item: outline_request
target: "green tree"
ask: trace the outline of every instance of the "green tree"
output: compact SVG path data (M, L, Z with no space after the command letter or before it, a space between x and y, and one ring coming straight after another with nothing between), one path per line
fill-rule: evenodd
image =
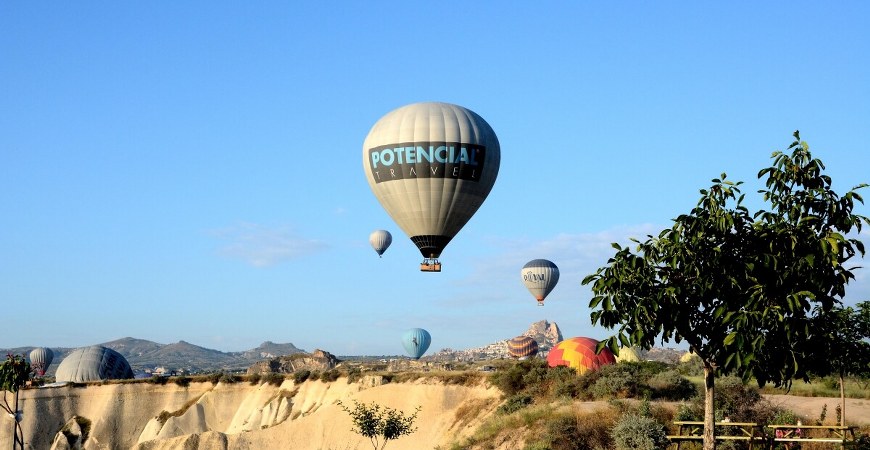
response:
M844 381L847 374L865 379L870 378L870 302L857 303L856 307L835 307L828 311L817 309L813 328L817 333L812 340L814 349L811 354L815 357L811 364L813 372L822 376L832 374L837 375L840 389L841 403L840 426L846 426L846 410Z
M704 450L714 450L714 380L717 375L736 373L745 380L755 377L760 385L768 383L788 387L794 378L807 378L813 306L827 312L840 303L847 282L855 277L845 263L865 250L861 242L844 236L868 222L867 218L853 213L854 201L863 202L855 188L841 197L831 189L831 178L823 174L824 164L810 155L809 148L795 132L790 154L774 152L772 166L759 171L759 178L766 177L766 190L759 191L771 209L751 214L744 205L739 182L730 182L724 173L709 189L700 191L701 198L691 212L677 217L672 227L637 243L636 251L613 244L616 254L602 267L582 281L592 286L592 323L617 329L617 333L601 343L611 348L636 345L649 350L656 340L686 342L703 363L705 392Z
M354 408L349 408L339 401L339 406L350 415L353 422L352 431L369 439L375 450L382 450L390 440L395 440L402 436L412 434L416 429L414 423L421 408L417 407L413 413L408 415L398 410L372 403L367 405L354 400Z
M6 362L0 363L0 388L3 392L3 402L0 406L4 410L12 417L14 422L13 429L13 441L12 450L24 448L23 432L20 422L21 418L18 409L19 390L28 381L31 371L31 367L23 355L15 355L7 354ZM14 394L13 405L9 404L7 396L8 391Z

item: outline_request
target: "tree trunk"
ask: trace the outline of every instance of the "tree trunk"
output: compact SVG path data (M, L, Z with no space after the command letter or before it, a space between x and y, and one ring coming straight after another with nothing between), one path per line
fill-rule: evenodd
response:
M839 375L839 379L841 400L840 426L846 427L846 405L844 383L844 376L842 370Z
M703 450L715 450L716 444L714 431L715 427L714 396L714 369L705 361L704 366L705 400L704 417L703 446Z

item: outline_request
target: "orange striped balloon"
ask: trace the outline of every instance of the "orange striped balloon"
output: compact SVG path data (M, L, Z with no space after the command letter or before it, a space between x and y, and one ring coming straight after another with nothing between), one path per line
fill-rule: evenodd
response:
M615 357L609 349L605 348L598 354L595 353L598 341L594 339L582 337L575 337L558 342L550 351L547 357L549 367L564 366L572 367L581 374L590 370L594 370L604 365L615 364Z

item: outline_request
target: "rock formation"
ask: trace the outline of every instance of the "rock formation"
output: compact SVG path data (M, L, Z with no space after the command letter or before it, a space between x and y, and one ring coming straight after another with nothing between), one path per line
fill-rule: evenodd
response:
M302 370L317 371L325 371L335 368L341 361L330 353L316 348L313 353L298 353L282 356L261 361L254 364L248 368L247 374L284 373L291 373Z

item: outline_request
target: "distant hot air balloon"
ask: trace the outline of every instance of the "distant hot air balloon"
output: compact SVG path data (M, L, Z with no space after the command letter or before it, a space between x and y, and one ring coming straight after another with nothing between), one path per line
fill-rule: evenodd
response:
M50 348L40 347L32 350L29 355L31 366L36 375L41 377L44 376L53 359L54 354Z
M525 264L521 271L522 282L525 286L537 300L539 306L543 306L546 297L556 285L559 279L559 270L557 266L549 260L543 259L535 259Z
M599 354L595 353L598 341L590 338L580 337L575 337L558 342L550 351L547 357L549 367L564 366L568 366L574 368L581 374L587 371L597 369L602 366L616 363L613 353L605 347Z
M380 257L384 253L390 245L392 241L392 236L388 231L384 230L376 230L370 234L369 239L370 244Z
M445 103L425 102L406 105L390 112L377 121L365 139L363 147L363 166L368 183L377 199L392 218L417 246L424 258L420 271L440 272L441 265L438 259L445 247L480 207L493 187L500 165L500 147L498 139L489 124L477 114L461 106Z
M128 362L121 354L114 350L103 346L96 345L74 350L59 364L55 376L57 382L81 382L98 381L110 379L132 379L134 375Z
M419 359L428 349L431 343L431 336L428 331L420 328L414 328L405 332L402 338L402 344L408 354L415 359Z
M537 341L529 336L519 336L507 341L508 352L513 358L524 359L535 356L538 352L539 348Z

